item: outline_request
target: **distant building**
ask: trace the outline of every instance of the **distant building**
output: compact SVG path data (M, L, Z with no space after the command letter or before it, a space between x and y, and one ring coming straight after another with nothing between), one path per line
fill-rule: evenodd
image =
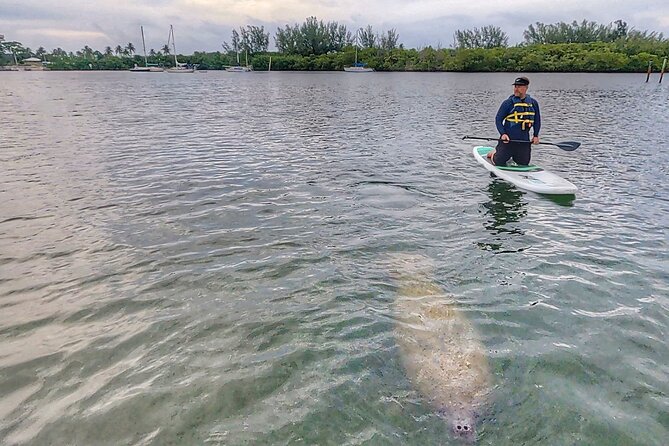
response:
M22 69L25 71L40 71L47 70L43 64L41 59L35 57L31 57L22 60Z

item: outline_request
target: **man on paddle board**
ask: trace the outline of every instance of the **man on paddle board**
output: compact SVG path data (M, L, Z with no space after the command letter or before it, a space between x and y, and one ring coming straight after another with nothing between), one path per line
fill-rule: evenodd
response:
M530 81L527 77L517 77L513 83L514 93L502 103L497 113L495 121L502 141L498 142L496 148L487 155L494 165L503 166L512 158L518 165L529 165L531 156L531 145L539 143L539 133L541 126L540 112L538 102L527 94ZM509 140L524 141L528 142L509 142ZM532 131L532 138L529 137Z

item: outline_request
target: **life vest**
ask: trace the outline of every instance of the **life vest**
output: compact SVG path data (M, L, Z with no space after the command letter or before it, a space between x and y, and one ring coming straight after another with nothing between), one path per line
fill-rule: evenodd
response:
M505 125L508 121L511 127L519 125L523 131L529 131L534 123L535 110L534 107L534 102L528 94L525 99L521 99L515 96L512 97L513 105L512 111L505 117L501 124Z

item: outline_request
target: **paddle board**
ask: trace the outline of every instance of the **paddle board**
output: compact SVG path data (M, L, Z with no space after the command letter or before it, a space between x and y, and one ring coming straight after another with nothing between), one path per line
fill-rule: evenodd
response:
M483 146L478 146L473 148L473 153L476 160L496 176L505 180L513 184L518 188L542 194L575 194L577 190L576 186L570 182L538 166L534 165L523 166L512 164L505 166L494 166L486 156L494 148Z

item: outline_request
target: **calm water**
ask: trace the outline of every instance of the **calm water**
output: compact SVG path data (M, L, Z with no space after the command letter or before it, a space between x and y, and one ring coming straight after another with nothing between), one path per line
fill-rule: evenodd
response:
M545 145L534 150L533 160L577 184L577 198L556 200L520 191L491 177L475 163L464 135L494 135L493 117L499 102L510 94L513 75L435 74L254 73L246 76L215 72L193 74L55 73L0 73L0 444L19 444L405 445L454 444L446 427L405 375L394 335L393 302L398 292L386 264L392 253L419 253L435 262L434 277L481 334L494 376L493 399L482 416L479 445L665 445L669 436L669 117L669 82L644 84L645 75L533 75L530 92L542 103L545 141L578 140L584 145L571 154Z

